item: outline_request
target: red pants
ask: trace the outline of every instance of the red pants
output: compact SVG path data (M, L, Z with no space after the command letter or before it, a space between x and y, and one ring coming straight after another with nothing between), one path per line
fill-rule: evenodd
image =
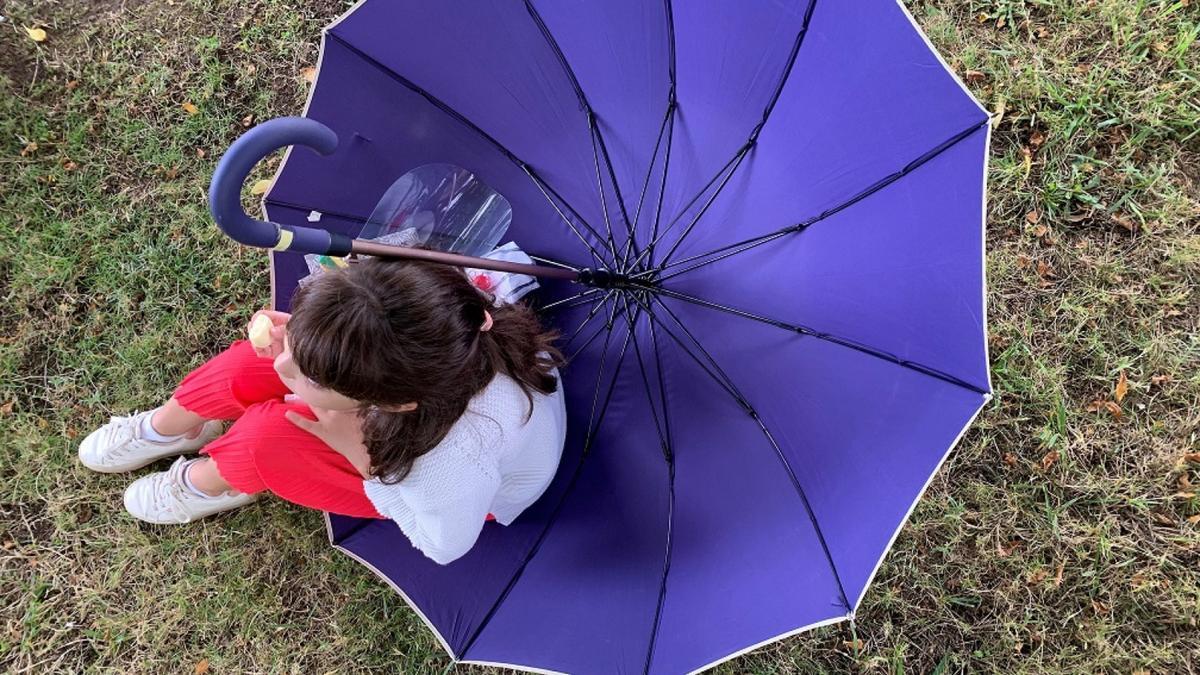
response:
M379 514L365 495L362 477L349 461L318 438L289 422L283 415L289 409L314 419L311 409L302 403L286 403L283 399L290 391L274 371L273 360L257 356L248 342L242 339L186 376L174 394L174 398L187 410L207 419L236 420L223 435L210 443L202 450L214 460L221 476L238 491L251 494L269 490L284 499L304 506L350 516L380 518Z

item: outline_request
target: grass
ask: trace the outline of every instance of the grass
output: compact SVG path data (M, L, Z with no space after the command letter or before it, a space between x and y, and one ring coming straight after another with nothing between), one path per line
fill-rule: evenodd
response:
M721 667L721 672L1155 672L1192 672L1200 661L1200 528L1199 466L1183 457L1200 451L1200 134L1200 3L1181 0L919 0L909 6L937 46L990 110L1004 111L993 136L988 237L992 366L998 394L935 480L869 591L854 626L833 626L778 643ZM300 71L315 62L319 29L346 6L334 0L294 3L167 0L149 3L16 0L5 5L0 42L0 668L8 672L199 672L202 661L214 672L444 671L449 662L418 618L368 571L328 548L319 515L273 502L177 531L140 527L122 513L119 497L127 479L87 473L74 462L74 443L111 414L154 405L180 376L230 339L267 293L265 257L224 240L207 218L204 193L216 156L253 121L299 111L306 86ZM49 39L35 44L22 28L44 26ZM1114 393L1123 372L1129 389L1119 404Z

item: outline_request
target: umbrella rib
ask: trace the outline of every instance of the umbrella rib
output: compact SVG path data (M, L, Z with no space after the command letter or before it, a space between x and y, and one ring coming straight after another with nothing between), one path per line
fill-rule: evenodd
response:
M661 287L656 287L654 292L693 304L766 324L804 336L808 336L855 350L868 355L961 387L977 393L987 395L988 391L947 373L919 363L904 359L888 352L835 335L818 331L806 326L764 316L745 310L702 299L692 295Z
M669 410L667 403L662 357L658 342L656 324L652 321L647 324L651 334L658 374L659 396L662 407L664 433L660 439L664 446L664 452L668 467L668 497L666 541L662 575L654 620L651 630L644 675L648 675L652 661L665 600L667 581L671 563L674 539L673 530L675 515L675 456L671 441ZM652 399L649 382L646 382L647 396ZM643 376L645 381L644 365Z
M547 190L557 194L550 185L544 183L528 165L522 165L521 168L532 181L546 199L572 231L588 249L595 261L599 264L603 265L603 257L578 230L573 223L563 212ZM603 240L598 234L581 217L581 221L598 240Z
M589 131L594 160L595 172L605 226L607 230L606 235L609 248L613 255L615 265L618 256L610 219L608 212L607 199L602 175L600 165L599 155L597 145L597 139L594 127L590 127ZM591 118L589 114L589 123Z
M759 414L735 385L732 380L711 354L670 308L659 298L655 297L654 301L661 306L704 356L729 384L735 393L738 402L756 423L774 449L777 456L784 467L808 515L838 588L842 604L848 612L852 611L844 586L825 537L805 492L780 446ZM664 324L664 330L670 333Z
M910 162L901 169L879 180L837 205L803 221L775 231L723 246L719 248L682 259L660 267L660 271L718 254L730 252L717 258L707 260L660 277L662 281L756 247L786 235L799 232L844 210L892 184L969 137L981 128L988 124L989 120L985 119L956 134Z
M674 243L664 256L661 264L665 264L669 260L686 238L694 229L701 219L735 174L753 146L748 142L737 155L736 161L716 189L693 218L680 236Z
M651 242L643 253L649 250L649 255L653 255L652 249L659 236L659 229L665 197L665 189L669 171L676 115L674 114L677 104L674 98L674 90L672 90L670 125L668 132L667 145L664 160L664 166L659 188L659 197L651 235ZM636 267L645 256L640 255L629 268Z
M670 460L671 456L669 443L664 435L663 425L659 418L658 405L654 399L646 369L645 361L642 355L638 341L634 338L633 343L634 349L655 427L665 459ZM622 302L625 307L624 319L630 330L635 331L634 319L630 315L627 295L622 295Z
M572 333L563 344L563 349L567 349L583 330L605 306L606 302L612 291L593 306L588 315ZM581 350L586 347L588 343L585 343Z
M581 455L568 484L537 539L504 589L465 644L461 651L464 658L522 576L528 565L537 553L555 523L563 507L577 483L590 452L593 439L601 424L608 409L621 370L632 333L627 333L622 347L598 418L596 416L596 405L603 380L603 371L609 355L608 347L612 336L610 331L605 343L593 396L593 405L589 428Z
M721 168L687 204L680 210L678 215L674 218L663 228L661 233L657 233L657 218L655 228L656 232L650 243L634 261L634 265L640 264L645 257L651 253L653 248L682 218L708 190L714 184L736 163L748 148L745 143L733 157L724 164Z
M669 102L661 124L641 191L633 219L633 233L635 233L638 225L645 198L653 171L664 136L674 108L673 100ZM635 246L636 240L632 235L622 249L621 268L626 269L629 254L637 252Z
M635 297L635 301L639 304L651 319L690 357L694 360L699 367L703 370L720 386L748 413L751 409L749 404L732 383L723 379L724 375L713 372L695 352L664 323L653 312L649 305L643 300ZM689 335L690 339L695 343L697 342L694 337ZM686 327L680 326L686 331Z
M733 158L722 167L688 203L663 231L664 236L729 167L733 167L701 211L680 236L659 265L665 264L683 241L691 232L703 214L727 184L744 157L757 142L758 137L768 121L793 71L800 50L808 31L817 0L810 0L778 83L762 113L760 120L751 131L746 143L738 149Z
M529 257L534 261L578 272L581 269L577 267L564 262L559 261L543 256L530 254Z
M569 361L573 360L582 352L600 335L611 331L616 318L624 312L624 308L618 308L615 302L613 303L607 321L567 359ZM579 331L577 331L568 342L563 345L563 348L569 347L570 343L577 336Z
M574 301L594 295L602 290L598 288L588 288L578 293L555 301L538 308L537 311L544 312ZM565 310L570 307L564 307Z
M479 126L424 89L394 71L341 37L335 31L327 31L326 35L357 56L406 88L420 96L443 112L475 132L508 159L520 168L537 184L543 195L554 207L586 246L595 254L593 247L579 233L571 222L562 213L557 204L550 198L551 194L563 204L598 241L603 239L572 205L538 175L534 169Z
M632 239L632 232L628 215L607 147L602 134L596 121L596 114L574 72L556 40L541 16L530 0L524 0L527 11L535 22L541 34L554 53L569 79L580 103L586 111L590 132L594 136L593 145L598 140L614 189L614 194L619 206L627 228Z

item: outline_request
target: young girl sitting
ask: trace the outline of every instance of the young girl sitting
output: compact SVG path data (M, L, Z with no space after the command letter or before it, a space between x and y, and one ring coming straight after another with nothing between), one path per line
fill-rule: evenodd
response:
M468 553L488 519L507 526L544 492L556 472L565 436L565 407L555 368L561 358L552 344L555 335L543 329L530 309L521 303L496 307L456 268L429 263L370 260L319 276L296 291L292 314L265 312L274 325L271 345L261 350L242 339L185 377L171 399L155 410L113 419L83 440L78 454L85 467L108 473L131 471L163 458L199 450L206 457L177 459L168 471L140 477L125 490L125 507L135 517L151 523L180 524L247 504L266 491L303 506L351 516L392 519L423 554L443 565ZM220 420L235 420L222 436Z

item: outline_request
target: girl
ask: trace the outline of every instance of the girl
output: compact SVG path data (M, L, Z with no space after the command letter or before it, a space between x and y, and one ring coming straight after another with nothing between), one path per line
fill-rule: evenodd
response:
M134 470L164 457L202 450L203 458L178 458L168 471L138 478L125 492L125 507L136 518L157 524L180 524L247 504L266 491L303 506L351 516L392 519L423 554L443 565L462 556L473 546L487 518L508 525L543 493L555 475L565 437L565 408L555 369L561 357L530 309L521 303L496 308L457 268L422 262L370 260L325 273L296 290L292 314L264 312L273 322L271 347L259 350L243 339L188 375L163 407L126 417L117 417L85 438L79 449L80 462L93 470L112 473ZM223 436L219 420L235 420Z

